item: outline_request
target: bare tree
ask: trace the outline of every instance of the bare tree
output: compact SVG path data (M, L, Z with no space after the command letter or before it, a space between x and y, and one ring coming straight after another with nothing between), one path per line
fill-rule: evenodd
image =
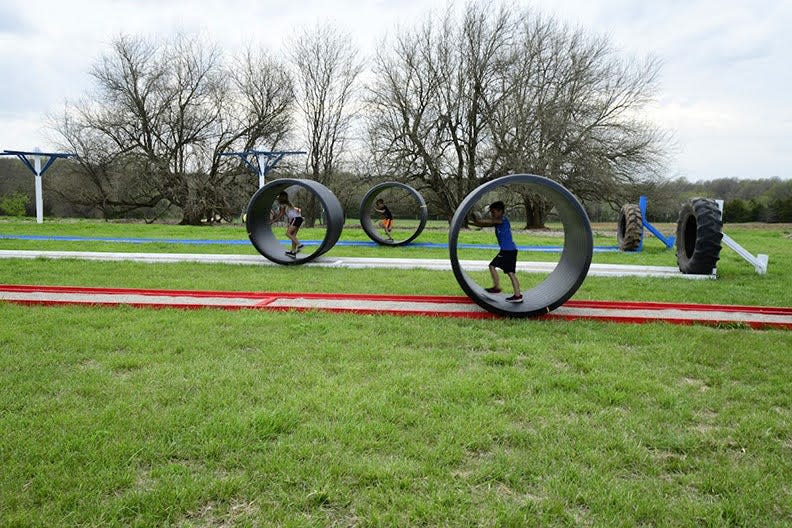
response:
M161 202L161 196L147 188L146 179L140 177L141 172L127 165L127 161L132 162L105 134L66 113L59 124L65 150L81 153L78 157L72 159L61 174L53 181L52 188L59 198L73 206L84 208L98 210L105 219L120 217L140 211L146 214Z
M638 112L650 99L658 66L653 60L641 65L619 60L604 39L593 39L525 11L514 11L502 4L470 2L460 20L449 10L440 18L431 18L416 30L399 32L391 48L380 47L376 58L373 84L369 87L369 136L374 159L391 171L430 186L440 198L439 206L449 218L465 195L482 182L510 173L525 172L542 175L559 181L583 199L617 196L619 184L651 174L660 167L663 134L639 119ZM526 226L541 226L550 207L536 195L525 193Z
M295 73L296 99L303 123L305 137L308 147L307 171L313 179L323 183L339 169L339 163L347 149L352 122L355 116L355 98L359 77L364 67L357 48L353 45L350 35L333 26L325 24L309 29L304 29L288 42L289 52ZM311 203L305 212L307 225L314 225L317 213L316 204Z
M377 162L389 168L392 173L404 175L435 190L440 200L439 207L449 218L462 198L480 182L493 176L482 163L489 134L489 109L498 104L503 95L499 90L503 82L499 79L504 73L504 62L509 60L516 18L508 8L491 9L489 5L470 4L461 21L457 21L450 8L439 21L431 18L416 30L402 32L397 36L393 49L379 49L375 64L374 81L369 88L370 119L369 130L373 153Z
M589 38L580 30L572 31L550 20L526 18L520 30L516 60L510 61L508 95L493 113L491 130L495 155L492 160L502 173L524 172L542 175L562 183L583 200L600 200L620 205L626 189L644 179L650 179L661 170L664 135L650 124L639 119L638 111L650 101L659 65L652 58L641 64L620 60L604 38ZM526 214L526 228L542 226L550 206L538 195L526 192L523 197Z
M107 151L115 158L114 168L133 167L136 172L122 174L134 179L137 191L126 206L146 206L163 201L181 209L184 223L195 224L218 215L228 217L241 208L239 201L252 193L256 186L231 160L218 156L224 150L249 147L265 140L272 146L283 140L290 127L290 109L293 99L292 83L285 67L263 54L247 53L233 69L226 66L218 49L193 36L180 36L164 44L124 35L114 42L112 52L101 59L91 72L97 87L93 97L69 106L59 129L66 142L73 145L89 138L94 146L82 145L83 150L112 145Z

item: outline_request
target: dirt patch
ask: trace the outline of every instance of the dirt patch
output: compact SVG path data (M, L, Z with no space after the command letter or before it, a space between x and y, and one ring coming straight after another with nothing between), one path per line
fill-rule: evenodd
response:
M695 387L701 392L705 392L709 390L709 386L702 380L697 379L693 378L683 377L681 383L682 385Z
M189 512L185 515L185 519L178 526L186 527L225 528L245 524L238 522L256 517L260 513L260 508L255 501L248 501L236 499L227 504L221 503L214 501L209 501L197 509Z

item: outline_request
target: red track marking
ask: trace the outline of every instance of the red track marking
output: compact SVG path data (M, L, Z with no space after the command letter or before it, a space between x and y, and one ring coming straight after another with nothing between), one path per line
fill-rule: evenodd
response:
M0 285L0 300L22 304L55 305L87 305L110 306L125 305L139 307L180 308L185 309L216 308L232 310L245 309L260 309L274 311L305 311L316 310L340 313L403 315L487 319L498 317L475 304L470 298L463 296L423 296L364 294L342 294L275 292L246 292L191 290L164 290L60 286ZM775 328L792 329L792 308L774 307L645 302L587 301L571 300L552 312L537 319L590 319L626 323L641 323L661 321L677 324L743 325L755 328Z

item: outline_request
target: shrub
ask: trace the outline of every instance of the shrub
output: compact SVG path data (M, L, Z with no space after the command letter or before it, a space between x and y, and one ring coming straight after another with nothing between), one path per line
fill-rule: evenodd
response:
M13 193L5 196L0 199L0 213L9 216L21 217L25 215L26 207L29 202L29 197L21 192L17 191Z

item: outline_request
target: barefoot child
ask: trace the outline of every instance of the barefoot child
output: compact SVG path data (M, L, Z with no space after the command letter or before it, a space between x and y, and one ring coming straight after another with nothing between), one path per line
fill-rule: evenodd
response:
M284 191L278 194L277 200L279 208L270 221L274 223L285 217L287 225L286 235L292 242L290 251L284 253L291 258L296 258L298 252L304 246L299 241L297 237L297 233L304 220L301 214L300 209L295 207L289 200L288 194Z
M496 268L502 269L510 278L513 289L513 295L504 299L508 302L517 303L524 301L518 280L515 273L518 249L513 240L509 218L505 216L505 204L501 201L496 201L489 206L490 219L472 219L473 224L480 227L494 226L497 239L501 250L490 263L489 268L493 281L493 286L484 290L490 293L501 293L499 273Z
M382 220L378 224L379 227L383 228L389 240L393 241L391 234L393 220L393 216L390 210L385 204L384 199L378 199L375 203L374 210L382 215Z

